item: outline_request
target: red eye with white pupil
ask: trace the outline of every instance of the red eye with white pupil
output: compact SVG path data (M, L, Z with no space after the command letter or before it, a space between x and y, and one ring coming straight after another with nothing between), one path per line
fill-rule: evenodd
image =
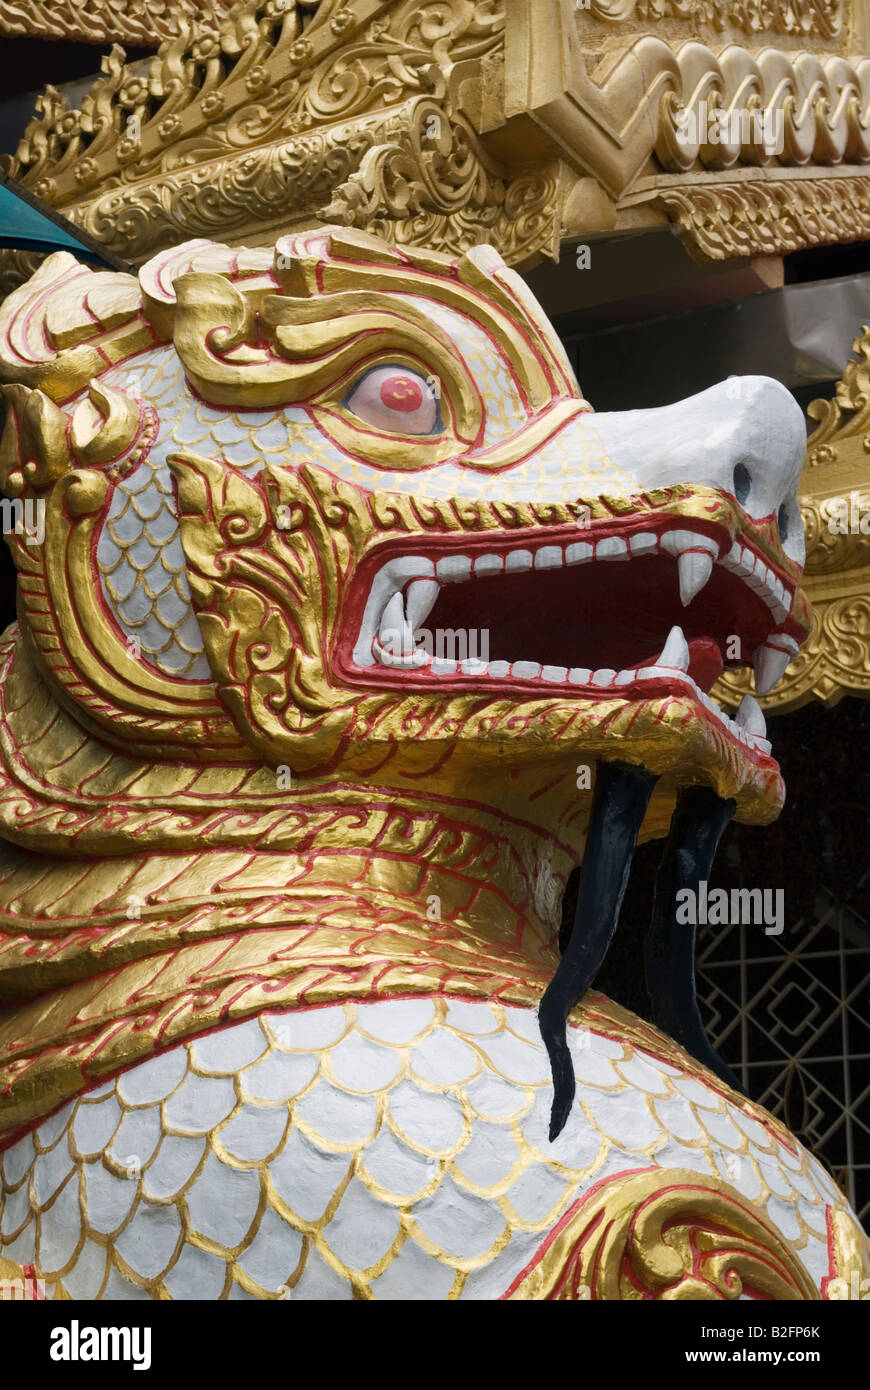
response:
M415 372L398 366L386 366L370 370L351 392L346 401L347 407L363 421L378 430L409 435L423 435L431 433L438 423L438 404L435 383Z

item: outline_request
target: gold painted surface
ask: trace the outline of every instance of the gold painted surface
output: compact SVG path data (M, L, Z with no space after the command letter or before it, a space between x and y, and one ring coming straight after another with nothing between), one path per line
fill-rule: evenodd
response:
M6 536L19 573L20 621L0 646L0 999L13 1005L0 1024L0 1128L16 1131L138 1062L270 1010L354 1009L361 1000L462 997L533 1009L553 972L563 887L582 856L593 787L577 784L577 758L624 757L661 774L641 838L664 833L678 787L703 781L737 800L739 819L763 825L779 812L783 789L776 764L748 753L689 698L486 693L472 684L418 690L411 680L363 679L341 656L355 578L384 558L420 545L437 553L461 538L576 539L578 503L601 529L628 519L700 519L776 558L797 585L790 619L799 631L809 620L797 566L783 560L773 523L750 524L723 495L686 484L633 495L598 446L562 347L521 284L486 247L452 259L434 250L398 250L358 229L326 229L280 240L274 254L189 243L148 263L140 278L94 274L58 255L0 309L0 369L12 388L0 468L12 495L46 503L46 545L33 547L22 532ZM444 380L445 431L431 456L427 437L404 441L400 461L394 436L353 425L344 401L360 363L395 361L394 331L402 364ZM189 679L138 646L112 592L175 565L186 581L173 595L190 603L203 647L184 649L206 673ZM573 1015L631 1047L649 1048L719 1095L707 1073L647 1026L591 994ZM524 501L524 459L549 457L568 500ZM139 484L159 437L177 491L177 519L167 486ZM404 1238L365 1276L332 1266L362 1298L400 1249ZM740 1101L741 1113L787 1145L792 1141L761 1109ZM461 339L487 363L480 375L446 354ZM329 1242L311 1222L297 1228L325 1261ZM562 429L580 441L578 471L564 451ZM163 531L135 558L148 517ZM155 578L141 590L154 610L165 594ZM451 493L448 464L474 485ZM183 386L184 367L206 399L194 402ZM169 1296L160 1276L140 1285L157 1297ZM455 1265L454 1297L474 1264ZM225 1290L248 1276L228 1263ZM504 414L503 380L513 393L513 420ZM117 1264L116 1238L99 1242Z
M837 1291L842 1297L845 1292L847 1298L864 1301L870 1293L870 1241L848 1211L836 1210L829 1213L829 1242L832 1247L832 1255L830 1280L836 1279L844 1282ZM823 1290L823 1296L832 1297L829 1281Z
M639 197L652 216L672 223L702 257L742 254L760 245L768 255L862 234L870 143L864 116L870 94L862 56L870 39L860 10L846 22L839 0L808 0L800 6L634 0L598 0L581 8L562 0L518 0L511 4L450 0L429 17L414 0L329 0L302 5L243 0L224 15L190 27L181 2L169 9L177 23L147 75L126 65L116 48L80 110L68 109L59 92L48 89L11 162L10 171L118 252L140 260L183 237L216 235L243 242L316 219L345 222L403 244L432 245L455 255L486 239L520 267L557 254L561 238L627 225ZM783 122L781 149L766 153L757 123L742 124L724 140L678 139L681 119L698 116L703 104ZM41 0L20 0L21 21L34 33L45 22ZM2 261L9 284L20 270L11 252ZM675 175L660 196L649 183Z
M744 1294L784 1301L817 1301L820 1295L788 1242L739 1192L721 1180L693 1171L676 1168L623 1175L605 1182L571 1207L554 1229L549 1246L507 1296L513 1300L576 1301L581 1295L591 1300L734 1301Z
M502 693L346 676L340 654L352 584L363 566L417 545L443 547L463 536L574 540L580 501L593 527L628 518L712 521L732 539L747 522L723 495L687 485L620 496L618 477L587 426L588 413L560 344L523 287L485 247L456 260L432 251L400 251L353 228L280 239L274 254L193 243L174 249L143 267L140 280L91 272L59 254L0 308L0 370L12 384L0 464L7 489L46 505L46 545L6 536L19 572L20 622L0 648L0 828L9 845L1 856L0 997L26 1002L0 1027L0 1111L6 1125L36 1118L58 1097L193 1032L257 1012L268 998L285 1004L439 988L533 1003L553 969L561 892L582 851L593 786L578 787L577 760L622 755L660 774L641 838L665 832L678 786L704 780L738 801L738 817L762 825L778 814L783 788L775 763L750 757L687 697ZM420 372L443 380L445 428L433 455L427 438L402 443L399 469L394 436L354 425L342 401L360 361L394 360L393 332ZM153 614L178 571L173 596L187 606L200 647L179 647L205 674L173 673L110 605L126 573ZM579 466L556 444L568 501L513 501L510 482L567 427L578 441ZM176 485L177 520L168 484L142 484L158 436ZM437 468L449 462L475 481L471 495L438 494ZM758 524L752 543L785 567L773 525ZM459 339L487 365L478 375L449 347ZM137 560L143 523L165 528ZM807 603L798 587L791 617L806 626ZM210 404L192 400L181 369L185 367ZM168 616L159 632L168 647L180 624ZM513 394L512 418L503 417L505 382ZM398 486L413 469L419 491Z
M131 46L154 47L193 25L212 25L222 20L234 0L148 0L0 0L0 34L10 37L28 36L36 38L64 39L97 44L116 42Z
M2 1240L7 1249L26 1229L26 1221L10 1217L17 1193L31 1181L34 1161L59 1172L66 1192L76 1194L75 1238L63 1268L50 1270L54 1296L64 1296L86 1239L102 1258L92 1298L109 1290L113 1268L154 1299L178 1296L177 1267L189 1245L212 1256L221 1275L215 1297L228 1297L235 1283L255 1298L291 1298L311 1261L322 1262L358 1300L383 1297L378 1282L403 1255L422 1250L432 1262L432 1297L461 1298L517 1237L527 1243L531 1268L524 1282L504 1278L487 1297L732 1298L745 1286L779 1298L819 1298L800 1256L821 1257L826 1245L817 1223L808 1226L796 1196L810 1192L816 1210L842 1210L842 1200L816 1162L766 1112L730 1092L659 1033L592 992L573 1019L605 1042L606 1070L580 1087L586 1146L557 1156L528 1136L527 1120L539 1094L550 1089L548 1066L540 1040L530 1049L536 1020L493 1000L470 1020L458 1001L435 992L417 1003L420 1019L397 1038L359 1002L344 1001L316 1026L329 1039L313 1042L317 1011L300 1015L306 1036L294 1035L292 1018L265 1001L256 1026L261 1038L236 1065L227 1051L220 1065L199 1059L196 1038L187 1043L156 1107L161 1139L191 1152L167 1184L156 1141L132 1143L128 1127L146 1108L142 1097L128 1095L123 1076L62 1110L44 1130L35 1130L29 1165L18 1163L4 1198L10 1206ZM194 1188L214 1161L258 1190L247 1221L230 1244L197 1228ZM637 1104L634 1068L655 1079L645 1103L656 1116L655 1135L635 1150L633 1166L646 1171L602 1183L597 1177L620 1149L599 1107L615 1096ZM396 1223L394 1236L363 1270L343 1260L335 1213L352 1183L375 1201L371 1216ZM466 1250L461 1229L434 1236L427 1216L434 1202L463 1203L491 1208L491 1233L484 1249ZM671 1106L685 1106L686 1076L703 1083L689 1107L695 1132L689 1146L701 1172L656 1167L658 1151L686 1143L663 1119ZM178 1238L165 1250L158 1273L143 1277L125 1256L155 1211L177 1224ZM265 1287L251 1270L251 1248L276 1219L284 1226L288 1262L283 1288ZM409 1088L419 1090L421 1103L437 1109L442 1097L460 1097L461 1123L411 1133L393 1099ZM197 1127L173 1117L176 1099L193 1080L215 1089L215 1075L228 1095L217 1119ZM381 1078L375 1091L347 1075L341 1054L354 1040L377 1047ZM240 1157L234 1125L255 1111L272 1138L261 1157ZM107 1235L88 1195L95 1162L119 1204L113 1231ZM272 1062L291 1067L293 1099L264 1098L256 1075ZM793 1200L797 1234L787 1241L764 1215L766 1203L786 1189ZM344 1098L346 1131L305 1103L320 1084ZM500 1175L484 1181L475 1158L475 1135L486 1145L498 1134L502 1155ZM303 1172L330 1165L331 1181L318 1180L315 1210L303 1185L294 1190L284 1151ZM402 1153L414 1180L392 1182L377 1158L381 1149ZM758 1194L751 1203L717 1173L745 1165ZM95 1155L88 1118L99 1106L113 1113ZM435 1035L446 1058L444 1074L423 1065L421 1052ZM551 1198L530 1211L522 1188L532 1181ZM589 1295L573 1289L588 1271Z
M805 584L812 606L812 627L806 642L773 691L759 700L764 709L778 713L796 709L815 698L831 708L846 695L870 696L870 412L870 330L866 326L852 344L855 358L849 360L832 399L812 402L807 412L818 424L808 440L807 455L799 486L807 549ZM713 693L724 705L733 707L751 687L747 672L734 672L719 681Z
M760 179L752 176L728 182L724 178L711 187L703 184L675 184L661 176L639 183L625 206L662 208L671 222L677 226L689 251L698 261L721 261L744 256L781 255L818 245L866 239L870 236L870 181L865 175L825 176L821 172L813 179L788 177Z
M0 1257L0 1281L15 1280L24 1280L23 1267L8 1260Z

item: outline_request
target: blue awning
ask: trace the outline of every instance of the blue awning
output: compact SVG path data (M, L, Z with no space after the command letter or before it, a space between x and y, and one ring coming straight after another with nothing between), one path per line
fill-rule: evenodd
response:
M114 269L135 273L135 267L99 245L93 238L15 181L0 174L0 245L26 250L51 252L65 250L88 261Z

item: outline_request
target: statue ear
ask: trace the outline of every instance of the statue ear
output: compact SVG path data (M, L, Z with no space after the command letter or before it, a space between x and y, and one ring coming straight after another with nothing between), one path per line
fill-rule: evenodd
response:
M306 770L328 766L354 716L357 699L333 680L330 661L341 590L364 545L366 525L364 510L354 491L308 467L299 471L266 467L260 480L252 482L225 464L181 450L167 459L177 483L181 533L192 600L217 691L243 739L268 763Z
M150 414L156 425L156 416L154 410L149 411L138 398L112 388L98 380L92 380L88 387L88 401L80 404L74 411L69 434L70 447L77 463L86 466L96 466L121 459L134 443L141 432L146 414Z
M39 388L56 403L68 400L108 367L155 345L155 332L142 313L142 295L136 277L114 271L94 271L80 264L75 257L61 251L48 257L26 283L8 295L0 307L0 379Z

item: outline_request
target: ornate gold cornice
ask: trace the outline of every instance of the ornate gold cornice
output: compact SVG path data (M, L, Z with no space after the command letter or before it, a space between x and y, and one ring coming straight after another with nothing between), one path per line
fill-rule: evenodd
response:
M713 184L719 171L741 165L759 168L866 163L870 154L870 127L866 124L870 96L870 74L860 58L769 47L750 49L737 42L714 47L686 38L669 41L655 34L632 35L626 44L601 51L589 50L578 31L576 12L559 0L552 0L553 37L546 45L535 41L535 27L541 25L541 5L529 5L524 28L509 25L506 31L504 117L526 115L540 133L593 175L615 200L628 192L652 159L658 168L682 173L708 169ZM781 149L767 154L759 120L739 122L731 131L730 119L744 112L782 122ZM706 116L713 108L725 110L730 120L727 135L708 139Z
M48 87L8 169L23 183L114 248L140 260L185 236L216 234L238 243L264 241L274 230L337 219L404 243L433 244L453 253L486 239L519 267L555 251L562 237L635 224L640 202L646 217L674 223L701 258L783 251L866 234L870 191L870 66L860 55L863 36L839 0L805 0L801 6L742 6L719 0L596 0L588 10L563 0L447 2L431 14L414 0L326 0L300 8L291 0L240 0L225 17L192 20L180 5L172 8L176 27L145 74L114 49L80 110L69 110L59 92ZM719 107L741 121L725 139L706 139L703 114ZM756 116L781 125L778 153L766 153ZM17 271L6 256L5 279Z
M761 33L820 39L838 38L843 31L846 20L847 5L841 0L590 0L587 11L590 18L606 24L633 24L635 28L647 29L664 21L676 29L680 26L688 32L707 30L714 34L737 30L751 39Z
M319 131L340 127L345 140L352 134L346 123L371 115L381 120L417 94L442 98L457 64L479 60L498 45L501 19L484 0L449 11L441 24L428 23L413 0L361 0L338 8L334 0L319 5L304 25L295 4L242 0L220 27L183 24L177 37L163 45L147 76L125 64L118 47L103 62L103 75L77 110L69 110L58 91L47 89L13 161L26 184L58 206L90 202L98 188L152 183L177 170L208 166ZM329 189L342 181L348 171L338 163ZM429 137L435 147L442 133L435 127ZM307 212L316 210L309 198Z
M768 712L783 713L817 699L831 707L847 694L870 696L870 328L865 326L853 345L858 360L849 360L832 401L816 400L807 411L819 424L808 441L806 460L799 487L802 514L807 538L807 558L803 581L813 609L813 628L804 646L773 691L759 701ZM721 680L716 693L731 707L752 687L748 670Z
M123 4L115 0L0 0L0 34L12 37L23 36L72 40L97 44L117 42L132 46L154 47L178 33L180 23L189 20L199 23L220 20L230 7L232 0L123 0Z
M778 255L826 243L870 238L870 178L862 174L818 173L811 179L799 177L760 178L756 172L743 171L743 178L710 186L704 183L669 183L657 178L648 190L637 191L630 204L635 207L645 203L663 209L671 222L677 226L690 253L698 260L723 260L744 256Z
M118 183L74 209L77 224L92 229L106 247L122 247L133 259L144 259L154 250L186 238L217 235L235 242L257 221L256 239L317 214L324 220L342 222L410 245L422 243L456 255L485 240L497 244L515 265L558 252L564 174L559 162L544 164L512 178L507 167L489 155L463 116L451 119L444 104L419 95L397 107L248 152L208 161L192 172L181 167L147 186ZM39 180L40 196L57 191Z

